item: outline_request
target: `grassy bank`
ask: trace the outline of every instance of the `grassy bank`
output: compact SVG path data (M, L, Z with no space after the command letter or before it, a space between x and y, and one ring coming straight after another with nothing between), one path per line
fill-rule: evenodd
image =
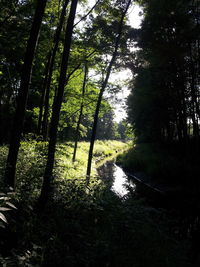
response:
M30 141L28 142L22 142L21 145L18 158L16 175L17 183L17 192L23 195L27 192L27 197L31 195L33 197L39 193L42 182L42 179L46 162L47 147L47 143L43 142ZM63 179L78 179L85 180L89 146L89 142L79 142L77 150L77 154L76 161L72 164L73 146L73 142L65 142L57 145L56 152L54 170L54 176L56 180ZM125 142L107 140L107 141L95 141L92 169L92 177L96 176L96 167L107 158L112 157L116 157L118 153L122 153L128 148L128 144L124 143ZM5 145L4 147L0 147L0 178L4 177L3 176L4 170L8 149Z

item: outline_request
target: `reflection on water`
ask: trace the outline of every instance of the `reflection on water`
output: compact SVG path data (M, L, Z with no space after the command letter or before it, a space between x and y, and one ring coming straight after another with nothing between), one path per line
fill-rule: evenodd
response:
M134 184L130 181L129 181L127 176L121 168L115 164L112 165L114 165L113 172L113 179L114 177L112 188L111 186L111 190L121 197L125 196L129 191L129 189L135 190L135 184Z
M110 186L111 190L121 197L125 196L129 191L131 188L131 192L135 190L135 185L132 181L128 180L128 178L124 171L112 161L109 161L105 163L105 164L98 168L98 173L103 180Z

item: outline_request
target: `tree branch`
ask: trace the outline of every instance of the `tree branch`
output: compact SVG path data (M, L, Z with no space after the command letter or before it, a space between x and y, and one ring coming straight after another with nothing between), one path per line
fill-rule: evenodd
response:
M93 11L98 4L99 4L100 0L97 0L97 1L93 7L89 10L87 14L82 17L75 25L74 23L74 28L82 21L86 19L89 14Z

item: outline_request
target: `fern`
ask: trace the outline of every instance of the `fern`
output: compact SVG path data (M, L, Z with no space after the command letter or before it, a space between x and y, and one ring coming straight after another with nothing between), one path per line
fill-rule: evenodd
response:
M6 212L14 209L18 209L9 201L11 200L11 196L9 195L13 195L13 193L9 193L5 194L6 193L0 193L0 227L5 227L5 223L6 224L8 223L5 213L6 215Z

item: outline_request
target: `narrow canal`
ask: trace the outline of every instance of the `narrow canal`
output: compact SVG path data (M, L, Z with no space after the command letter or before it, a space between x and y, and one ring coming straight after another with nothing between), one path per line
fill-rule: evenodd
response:
M167 216L172 223L169 230L172 234L174 236L180 240L190 239L195 250L199 249L200 243L200 230L199 210L196 209L195 206L181 198L182 205L180 205L180 199L178 202L176 198L171 195L167 196L161 194L159 190L155 190L150 186L136 182L137 184L137 189L135 183L126 175L122 168L115 164L115 161L108 161L98 168L98 173L100 177L108 186L111 190L123 200L126 200L129 192L133 193L136 195L145 196L146 202L152 210L158 212L164 216Z
M111 190L115 193L120 197L124 197L128 194L130 190L133 191L135 191L136 186L128 177L125 173L122 168L117 165L116 164L114 160L113 161L109 161L104 163L103 165L98 168L98 173L103 180L107 183Z

